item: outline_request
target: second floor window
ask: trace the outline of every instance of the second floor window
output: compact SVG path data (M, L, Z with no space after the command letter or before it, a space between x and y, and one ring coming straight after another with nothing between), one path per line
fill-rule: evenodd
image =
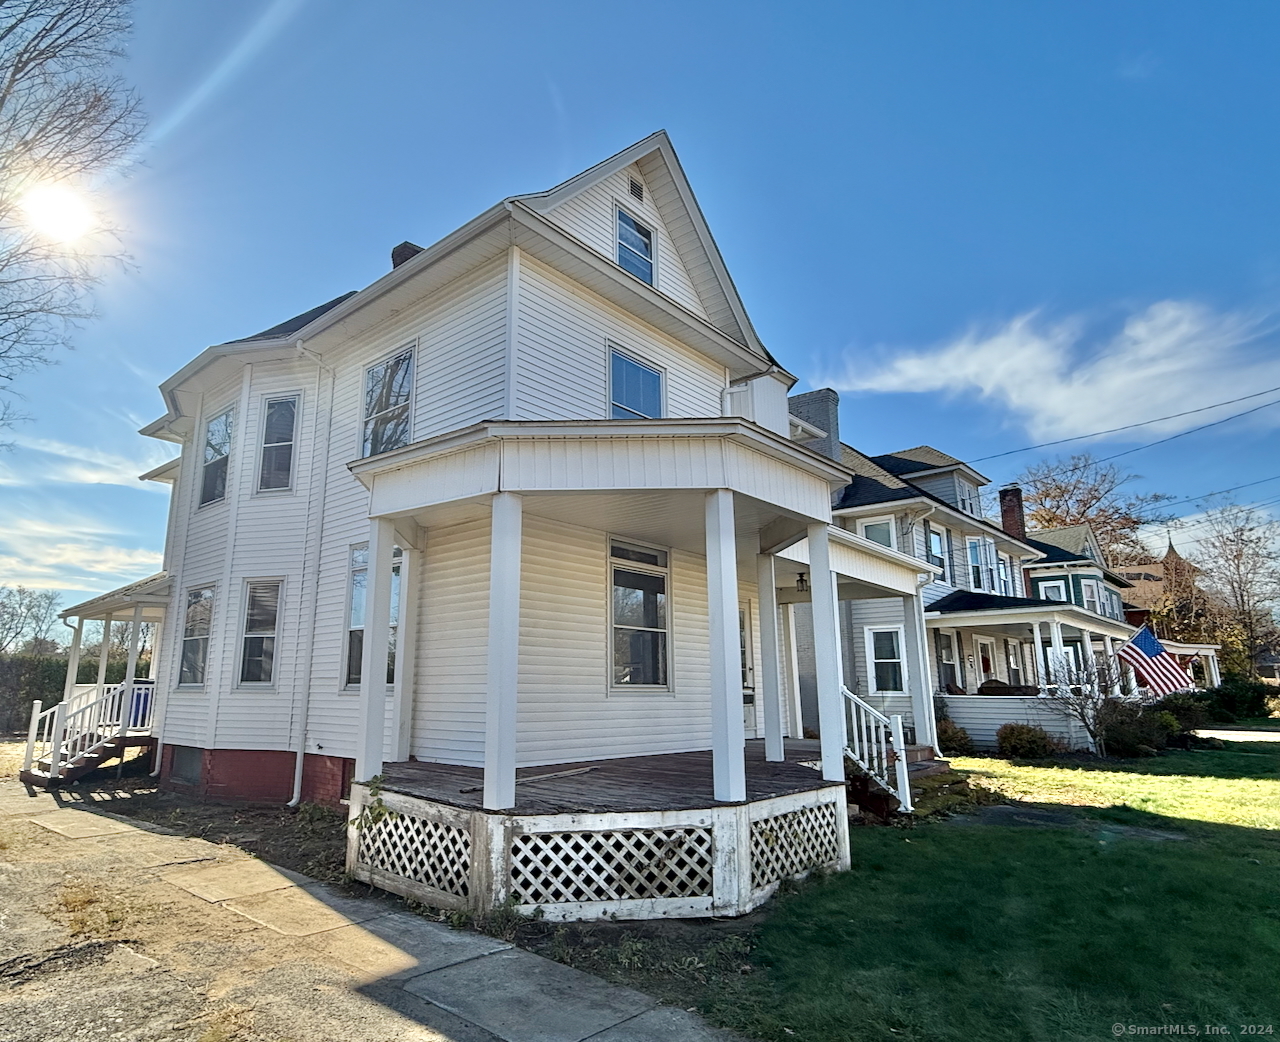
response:
M268 400L265 405L262 452L258 486L259 491L287 489L291 487L296 419L298 399L293 396Z
M1088 610L1098 614L1103 613L1099 598L1098 584L1095 580L1083 579L1081 583L1081 590L1083 595L1084 607Z
M637 361L622 352L613 350L610 362L611 418L618 419L656 418L662 417L662 374L655 369Z
M949 551L950 535L949 531L934 527L926 520L925 525L926 559L929 563L941 568L942 571L937 580L944 583L952 583L952 570Z
M188 590L183 620L183 636L178 683L186 685L200 685L204 684L214 598L213 586Z
M226 494L229 456L231 445L233 423L232 410L227 410L207 422L203 455L200 500L201 506L224 499Z
M620 266L646 283L653 284L653 232L623 210L617 210L617 223L618 261Z
M892 518L876 518L859 522L858 528L861 535L865 538L891 549L895 549L895 544Z
M274 654L277 631L279 602L281 582L252 582L248 584L243 640L240 683L270 683L273 678Z
M404 446L409 443L413 369L413 350L408 350L367 369L364 405L363 456L372 456Z
M994 561L995 555L993 540L972 537L967 540L971 589L997 592Z
M1065 581L1054 581L1056 582L1041 583L1039 587L1039 593L1040 599L1067 603L1066 586Z

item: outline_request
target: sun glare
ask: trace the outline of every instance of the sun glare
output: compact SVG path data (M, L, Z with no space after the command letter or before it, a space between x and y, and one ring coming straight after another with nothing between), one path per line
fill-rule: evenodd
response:
M65 185L42 185L31 189L22 199L21 205L29 225L35 232L45 238L61 243L74 242L92 231L97 226L97 219L88 203L80 193Z

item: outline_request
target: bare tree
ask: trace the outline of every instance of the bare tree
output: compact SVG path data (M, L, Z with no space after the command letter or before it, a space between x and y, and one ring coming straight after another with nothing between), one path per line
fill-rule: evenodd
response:
M87 316L86 292L95 280L95 263L102 258L76 244L54 240L27 221L27 205L34 189L83 187L89 179L125 159L144 129L138 101L111 70L129 26L130 0L0 0L0 391L12 391L13 378L49 361L51 349L65 343L71 321ZM11 403L0 402L0 426L12 421Z
M1210 533L1200 539L1193 560L1200 572L1199 582L1220 608L1216 639L1223 644L1228 667L1256 678L1259 655L1280 643L1276 614L1280 604L1280 524L1255 508L1226 504L1209 509L1204 518Z
M1087 523L1091 526L1110 564L1149 559L1150 553L1136 535L1143 525L1170 519L1160 505L1173 497L1162 493L1132 494L1123 487L1139 477L1116 465L1099 462L1088 452L1042 462L1029 466L1015 481L1022 486L1029 525L1034 528L1051 529Z
M0 586L0 655L18 649L25 641L48 641L57 616L60 597L55 591L35 591L22 586L12 587Z

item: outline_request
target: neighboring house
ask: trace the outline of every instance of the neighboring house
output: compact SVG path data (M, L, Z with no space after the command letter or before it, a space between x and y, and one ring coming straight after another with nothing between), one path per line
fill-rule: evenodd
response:
M1184 558L1170 540L1161 559L1125 566L1119 575L1130 584L1124 606L1125 619L1135 626L1149 625L1167 651L1174 655L1199 683L1206 687L1216 687L1222 682L1217 654L1221 645L1175 639L1170 613L1186 620L1180 628L1194 631L1203 627L1208 600L1198 586L1199 568Z
M180 446L180 456L147 476L173 486L163 574L149 583L145 605L119 590L69 612L76 619L114 617L162 624L147 718L121 706L138 695L88 686L58 715L39 718L27 773L63 777L110 726L159 738L161 784L187 792L245 799L351 801L350 868L360 879L443 906L487 907L505 901L558 918L734 914L759 904L782 880L820 866L846 868L845 752L906 801L904 743L889 757L897 723L842 690L835 597L893 603L901 612L892 662L914 685L909 693L917 742L930 746L934 730L918 577L933 572L891 537L832 515L832 496L852 479L842 455L818 450L835 435L786 398L794 381L758 340L665 133L657 134L547 192L508 198L426 249L402 243L382 279L257 335L208 348L161 385L167 412L142 433ZM807 616L812 714L801 720L795 614L811 603L833 607ZM72 721L97 713L97 732L71 731Z

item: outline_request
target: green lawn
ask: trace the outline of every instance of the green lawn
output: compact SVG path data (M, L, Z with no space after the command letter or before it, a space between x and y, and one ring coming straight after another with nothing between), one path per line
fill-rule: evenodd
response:
M912 828L861 828L852 833L853 869L778 899L757 933L751 980L714 982L700 1007L720 1022L764 1039L829 1040L1096 1040L1112 1037L1112 1025L1214 1024L1238 1036L1242 1024L1272 1024L1280 1034L1280 743L1233 744L1224 750L1178 753L1126 763L1030 766L970 757L955 763L987 787L1044 806L1071 805L1080 819L1067 827L1021 827L927 822ZM1151 839L1170 832L1185 839Z

